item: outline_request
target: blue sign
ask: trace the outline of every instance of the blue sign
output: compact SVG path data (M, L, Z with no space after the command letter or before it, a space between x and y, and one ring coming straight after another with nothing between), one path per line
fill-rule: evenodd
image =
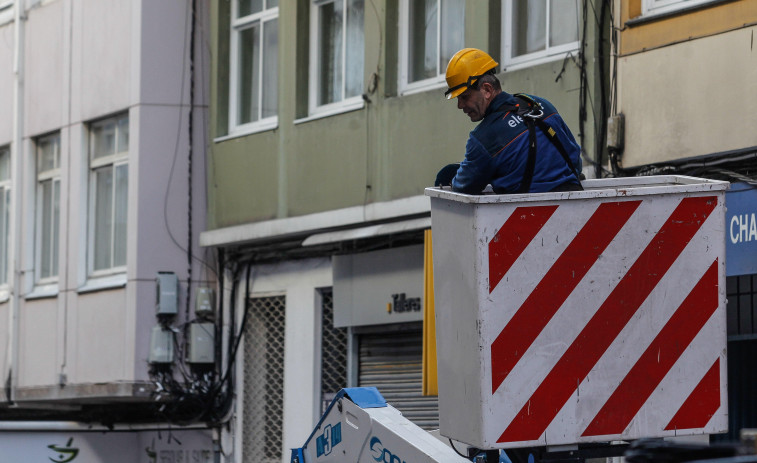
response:
M726 193L726 276L757 274L757 189L749 184L739 182L731 184L731 188Z

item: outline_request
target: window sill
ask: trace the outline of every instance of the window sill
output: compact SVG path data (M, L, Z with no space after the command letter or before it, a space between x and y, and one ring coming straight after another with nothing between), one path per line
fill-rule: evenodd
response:
M0 303L5 303L9 301L10 299L10 291L7 285L3 285L3 286L0 290Z
M241 126L231 130L229 134L214 138L212 142L217 143L233 139L264 132L274 130L278 128L278 117L276 120L250 126Z
M124 273L100 277L90 277L85 283L85 284L77 288L77 293L81 294L86 293L112 289L125 287L127 282L127 277L125 273Z
M332 107L321 112L314 113L304 118L294 120L294 124L296 125L308 122L341 114L363 109L366 106L364 101L361 96L360 99L337 107Z
M53 298L58 296L59 292L58 284L57 283L44 284L35 286L32 291L24 296L26 300L30 300L48 298Z
M578 58L579 48L573 49L545 56L535 57L530 59L509 64L505 63L502 68L503 73L521 70L548 63L565 60L571 53L574 57Z
M6 9L0 9L0 26L8 24L14 22L14 16L13 14L14 12L12 8L8 8Z
M434 80L433 82L429 82L422 85L412 85L403 87L400 92L400 96L407 96L420 93L438 90L446 87L446 81L442 80L440 81Z
M714 0L690 6L684 5L678 6L674 6L669 9L664 9L663 11L642 13L642 15L627 21L624 26L631 27L661 20L675 16L689 13L698 10L734 1L732 0Z

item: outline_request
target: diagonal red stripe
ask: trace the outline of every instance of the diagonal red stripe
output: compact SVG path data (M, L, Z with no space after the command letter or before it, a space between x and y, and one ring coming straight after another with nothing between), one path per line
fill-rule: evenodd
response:
M615 434L621 434L683 353L718 307L718 260L716 259L621 382L581 436L593 436Z
M489 262L489 288L490 294L517 259L552 215L558 206L517 207L514 211L488 244Z
M691 429L705 427L709 421L716 412L720 406L720 359L718 358L689 396L664 430Z
M498 442L509 442L537 440L610 345L680 254L717 204L717 197L709 196L684 198L626 274L537 389L499 438Z
M529 347L619 231L638 207L641 201L627 201L602 203L556 261L491 345L492 383L492 394L496 391Z

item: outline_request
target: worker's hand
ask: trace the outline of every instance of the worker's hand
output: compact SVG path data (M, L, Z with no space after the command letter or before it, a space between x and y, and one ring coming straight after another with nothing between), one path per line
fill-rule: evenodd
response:
M449 164L443 167L437 174L436 179L434 185L436 187L446 186L450 186L453 178L454 178L461 164L457 163L455 164Z

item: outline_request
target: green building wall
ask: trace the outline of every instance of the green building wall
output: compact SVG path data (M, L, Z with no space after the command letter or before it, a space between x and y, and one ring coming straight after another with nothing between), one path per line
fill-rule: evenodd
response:
M398 0L365 0L365 88L376 75L376 91L368 95L362 109L307 121L307 101L309 0L279 0L279 123L276 129L234 138L228 137L228 81L229 75L230 1L213 0L211 10L211 98L210 145L208 149L208 229L295 216L421 195L425 187L432 185L437 171L445 164L463 159L467 133L476 126L456 107L456 102L444 99L443 88L408 95L397 95L397 16ZM577 55L571 59L554 61L514 71L499 72L504 90L511 93L525 92L542 96L553 102L575 134L579 137L580 81ZM465 45L487 50L496 59L500 54L500 0L467 0L465 14ZM589 105L600 101L597 60L592 56L598 47L596 23L591 21L586 40ZM596 158L594 114L601 114L597 108L587 108L583 144L587 157Z

